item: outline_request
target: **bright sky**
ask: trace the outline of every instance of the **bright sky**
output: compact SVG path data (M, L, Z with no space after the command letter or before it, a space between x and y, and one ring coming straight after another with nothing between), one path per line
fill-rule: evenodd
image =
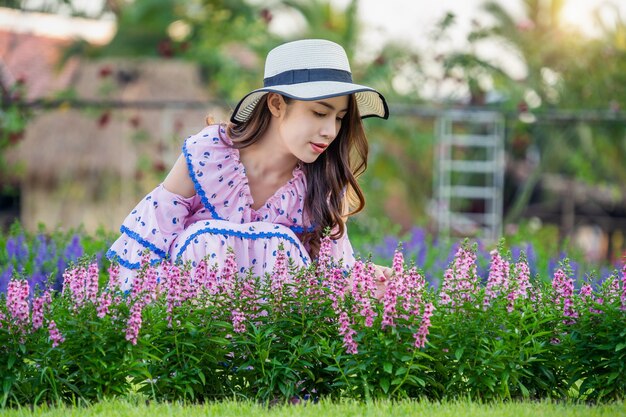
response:
M390 36L396 38L411 38L416 41L433 28L437 21L441 19L447 11L451 11L458 16L461 29L468 30L472 18L480 16L480 9L485 0L439 0L435 2L426 2L422 0L360 0L360 17L370 28L384 36ZM621 11L622 17L626 20L626 1L620 0L566 0L562 17L567 23L577 27L590 36L597 34L597 27L593 20L592 11L602 5L603 9L608 12L611 5ZM513 1L498 0L515 14L521 15L523 11L522 0ZM332 2L342 7L348 4L349 0L332 0Z

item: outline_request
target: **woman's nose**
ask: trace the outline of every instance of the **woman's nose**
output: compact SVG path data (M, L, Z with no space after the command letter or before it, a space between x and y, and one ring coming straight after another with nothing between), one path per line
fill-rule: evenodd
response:
M329 118L324 124L321 131L321 136L326 137L330 139L334 139L337 133L338 128L338 124L334 118Z

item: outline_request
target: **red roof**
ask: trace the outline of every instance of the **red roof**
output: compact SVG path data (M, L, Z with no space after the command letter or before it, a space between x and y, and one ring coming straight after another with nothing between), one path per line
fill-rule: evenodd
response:
M71 59L61 69L59 68L64 48L71 44L72 40L48 37L29 33L23 33L0 30L0 82L6 87L12 86L15 81L20 78L25 81L27 99L34 99L48 97L55 92L69 87L72 75L76 71L78 64L78 59Z

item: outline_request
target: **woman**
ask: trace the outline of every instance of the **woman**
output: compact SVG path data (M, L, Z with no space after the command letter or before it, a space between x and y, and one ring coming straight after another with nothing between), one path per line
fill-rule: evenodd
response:
M286 43L269 52L265 66L264 87L249 93L237 104L228 125L211 125L185 141L182 154L162 184L142 200L126 219L121 228L122 234L106 255L127 269L122 286L127 288L132 282L132 270L138 268L143 253L149 249L152 263L168 258L195 265L204 258L221 264L230 249L234 250L240 272L251 270L258 276L271 271L277 249L281 244L295 265L304 266L316 257L323 234L329 231L333 240L332 255L338 265L348 268L354 263L354 254L346 231L345 220L365 207L364 196L355 178L365 170L368 147L361 119L372 116L388 118L388 108L383 96L373 89L353 83L348 60L342 47L330 41L313 39ZM390 268L376 267L380 280L390 275Z

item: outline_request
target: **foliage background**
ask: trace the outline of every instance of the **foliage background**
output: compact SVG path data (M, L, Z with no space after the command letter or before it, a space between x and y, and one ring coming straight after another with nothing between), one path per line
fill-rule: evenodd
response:
M273 0L269 2L209 0L165 0L107 1L87 13L77 1L61 0L38 3L13 0L4 6L98 18L112 16L117 20L118 32L109 44L100 48L78 41L66 50L66 56L96 61L113 57L131 60L143 57L186 60L198 64L210 94L227 108L261 83L264 55L277 44L294 38L319 37L331 39L344 45L352 61L355 80L381 90L392 104L392 117L389 121L367 120L366 125L371 144L369 168L361 179L369 205L357 221L373 235L398 224L398 233L418 224L432 231L433 214L429 209L433 183L434 115L448 108L497 109L507 116L506 144L508 163L525 168L525 176L506 188L507 224L523 224L525 208L537 198L554 202L563 196L537 189L547 173L579 183L606 187L618 202L624 200L626 137L624 76L626 68L626 21L617 8L607 7L595 15L600 34L593 38L564 23L561 16L566 0L520 0L522 14L514 13L517 8L502 2L481 2L482 18L472 23L472 29L464 43L451 45L452 34L463 23L452 9L431 30L427 51L396 41L388 41L372 54L362 54L364 26L358 19L359 0L348 1L343 8L330 1ZM24 107L19 97L4 95L3 148L26 126L24 113L18 124L8 117ZM482 54L484 45L496 45L521 62L525 74L521 78L511 75L507 66ZM298 31L285 36L273 26L276 16L290 12L304 23ZM166 174L162 167L153 173L156 164L142 163L140 169L156 182ZM613 262L619 261L624 243L623 239L608 256ZM423 92L426 85L435 91L449 91L447 95L429 97ZM62 92L68 98L73 92Z

